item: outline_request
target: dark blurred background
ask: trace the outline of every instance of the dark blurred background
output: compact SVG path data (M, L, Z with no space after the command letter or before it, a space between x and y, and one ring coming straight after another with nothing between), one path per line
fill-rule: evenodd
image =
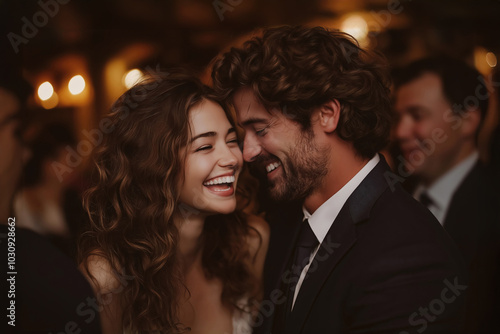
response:
M495 65L500 46L500 0L287 0L34 0L1 0L2 24L4 28L2 47L11 48L11 57L22 65L26 78L35 86L35 94L41 84L49 81L55 92L47 101L41 101L37 93L33 98L33 106L39 107L37 116L41 121L56 120L68 123L81 138L81 130L95 128L98 118L126 88L124 78L132 69L145 70L148 66L153 69L159 66L187 66L206 76L206 68L212 58L227 47L240 43L258 28L286 24L320 25L345 30L358 38L364 46L382 51L394 67L429 54L444 52L466 60L477 67L484 74L489 74ZM69 92L68 83L76 75L81 75L85 83L83 91L75 96Z
M29 109L31 125L26 134L28 140L36 140L44 125L56 123L65 126L75 137L72 148L74 153L69 154L64 141L57 154L51 154L50 166L60 166L59 170L52 168L54 174L47 177L69 185L79 193L88 185L86 174L90 152L99 142L99 121L115 100L143 74L161 68L178 66L191 68L209 83L210 61L220 52L234 45L239 45L260 28L281 25L317 25L344 30L357 38L362 46L378 50L384 54L394 69L422 56L445 53L465 60L488 78L495 69L500 51L500 0L255 0L9 0L0 0L2 37L0 61L21 66L25 77L34 87ZM498 122L498 112L492 112L487 117L480 143L488 143L489 135ZM488 159L486 150L481 150L484 159ZM71 164L64 160L72 154ZM498 110L494 103L491 109Z
M425 55L444 52L466 60L477 67L484 74L489 74L495 65L500 46L500 1L495 0L289 0L69 0L2 0L3 48L10 48L11 58L20 63L28 80L33 84L36 93L41 84L47 81L52 85L54 92L48 100L42 102L37 93L33 96L33 106L39 107L36 117L42 122L56 120L68 123L81 138L81 130L95 128L97 120L126 88L125 77L133 68L144 72L148 67L154 69L158 66L187 66L207 76L206 68L212 58L221 51L244 40L257 28L286 24L320 25L345 30L358 38L363 45L381 51L395 67ZM77 93L85 85L80 94L72 95L68 88L70 78L81 75L74 85Z

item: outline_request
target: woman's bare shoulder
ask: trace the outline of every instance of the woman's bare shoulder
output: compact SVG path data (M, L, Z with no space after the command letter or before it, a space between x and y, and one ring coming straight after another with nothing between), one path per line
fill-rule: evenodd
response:
M270 230L269 225L266 220L259 216L255 215L247 215L247 222L251 229L255 233L250 232L251 242L256 242L264 244L262 245L267 245L269 241L270 234Z
M79 266L80 271L83 273L92 286L95 292L102 294L113 292L120 287L120 282L117 271L113 267L108 259L99 251L93 251Z
M268 224L262 217L254 215L247 215L247 222L250 227L250 231L248 239L248 244L251 260L258 276L262 274L263 267L268 248L269 241L270 235L270 229Z
M104 254L98 251L94 251L80 264L79 268L89 281L93 288L99 304L102 308L101 313L102 334L117 333L123 333L122 318L122 307L120 293L126 283L122 283L124 276L118 273Z

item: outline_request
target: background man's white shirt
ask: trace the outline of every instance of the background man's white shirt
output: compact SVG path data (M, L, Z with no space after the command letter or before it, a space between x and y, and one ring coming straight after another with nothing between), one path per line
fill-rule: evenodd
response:
M457 189L477 162L479 157L479 152L475 151L465 159L447 172L430 186L427 188L422 185L418 186L413 193L413 197L418 200L420 196L424 192L426 192L428 196L432 201L432 203L428 205L428 208L443 226L448 209L454 194Z

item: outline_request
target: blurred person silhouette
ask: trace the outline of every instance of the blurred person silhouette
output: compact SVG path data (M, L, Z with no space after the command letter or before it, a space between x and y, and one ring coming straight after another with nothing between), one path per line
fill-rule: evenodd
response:
M43 126L28 142L31 153L31 157L24 167L21 188L16 195L14 201L14 212L19 221L18 226L30 229L48 238L64 252L74 259L76 252L76 237L83 224L85 215L79 194L72 186L72 182L79 176L75 170L71 173L61 171L60 164L65 165L68 152L66 146L72 147L76 145L76 139L71 130L61 123L52 123Z
M395 131L396 139L402 154L397 158L399 170L406 169L405 173L412 174L416 179L415 185L408 191L432 212L459 247L469 269L470 283L468 294L466 322L466 330L471 333L492 331L497 328L491 321L491 312L499 301L492 298L497 284L494 280L494 275L497 268L500 216L500 202L497 189L493 186L494 175L479 159L477 144L478 134L488 106L488 92L480 73L462 61L444 56L439 56L418 60L395 72L395 98L394 107L399 118Z
M90 286L83 276L77 269L73 261L42 236L30 230L17 226L20 221L12 212L12 202L24 164L29 157L29 150L21 142L20 130L21 124L20 117L24 109L26 100L31 93L31 88L12 64L2 57L0 65L0 214L1 279L2 303L2 310L7 313L2 316L1 333L56 333L81 330L86 333L100 333L100 324L98 315L92 306L95 299ZM13 260L12 267L7 266L7 255Z

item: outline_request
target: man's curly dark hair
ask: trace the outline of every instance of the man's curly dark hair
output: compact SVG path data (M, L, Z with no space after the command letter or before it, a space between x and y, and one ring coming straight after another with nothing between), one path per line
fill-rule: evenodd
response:
M249 87L268 110L277 108L291 119L299 123L304 131L310 130L311 114L315 108L328 101L337 100L341 106L341 113L336 133L342 139L352 143L357 153L363 157L370 158L388 143L392 120L390 93L390 80L386 63L383 57L377 53L361 49L356 40L351 36L345 33L320 27L284 26L265 30L262 37L256 37L248 41L240 48L233 48L216 59L213 64L212 75L214 88L221 99L231 106L234 94L242 87Z

